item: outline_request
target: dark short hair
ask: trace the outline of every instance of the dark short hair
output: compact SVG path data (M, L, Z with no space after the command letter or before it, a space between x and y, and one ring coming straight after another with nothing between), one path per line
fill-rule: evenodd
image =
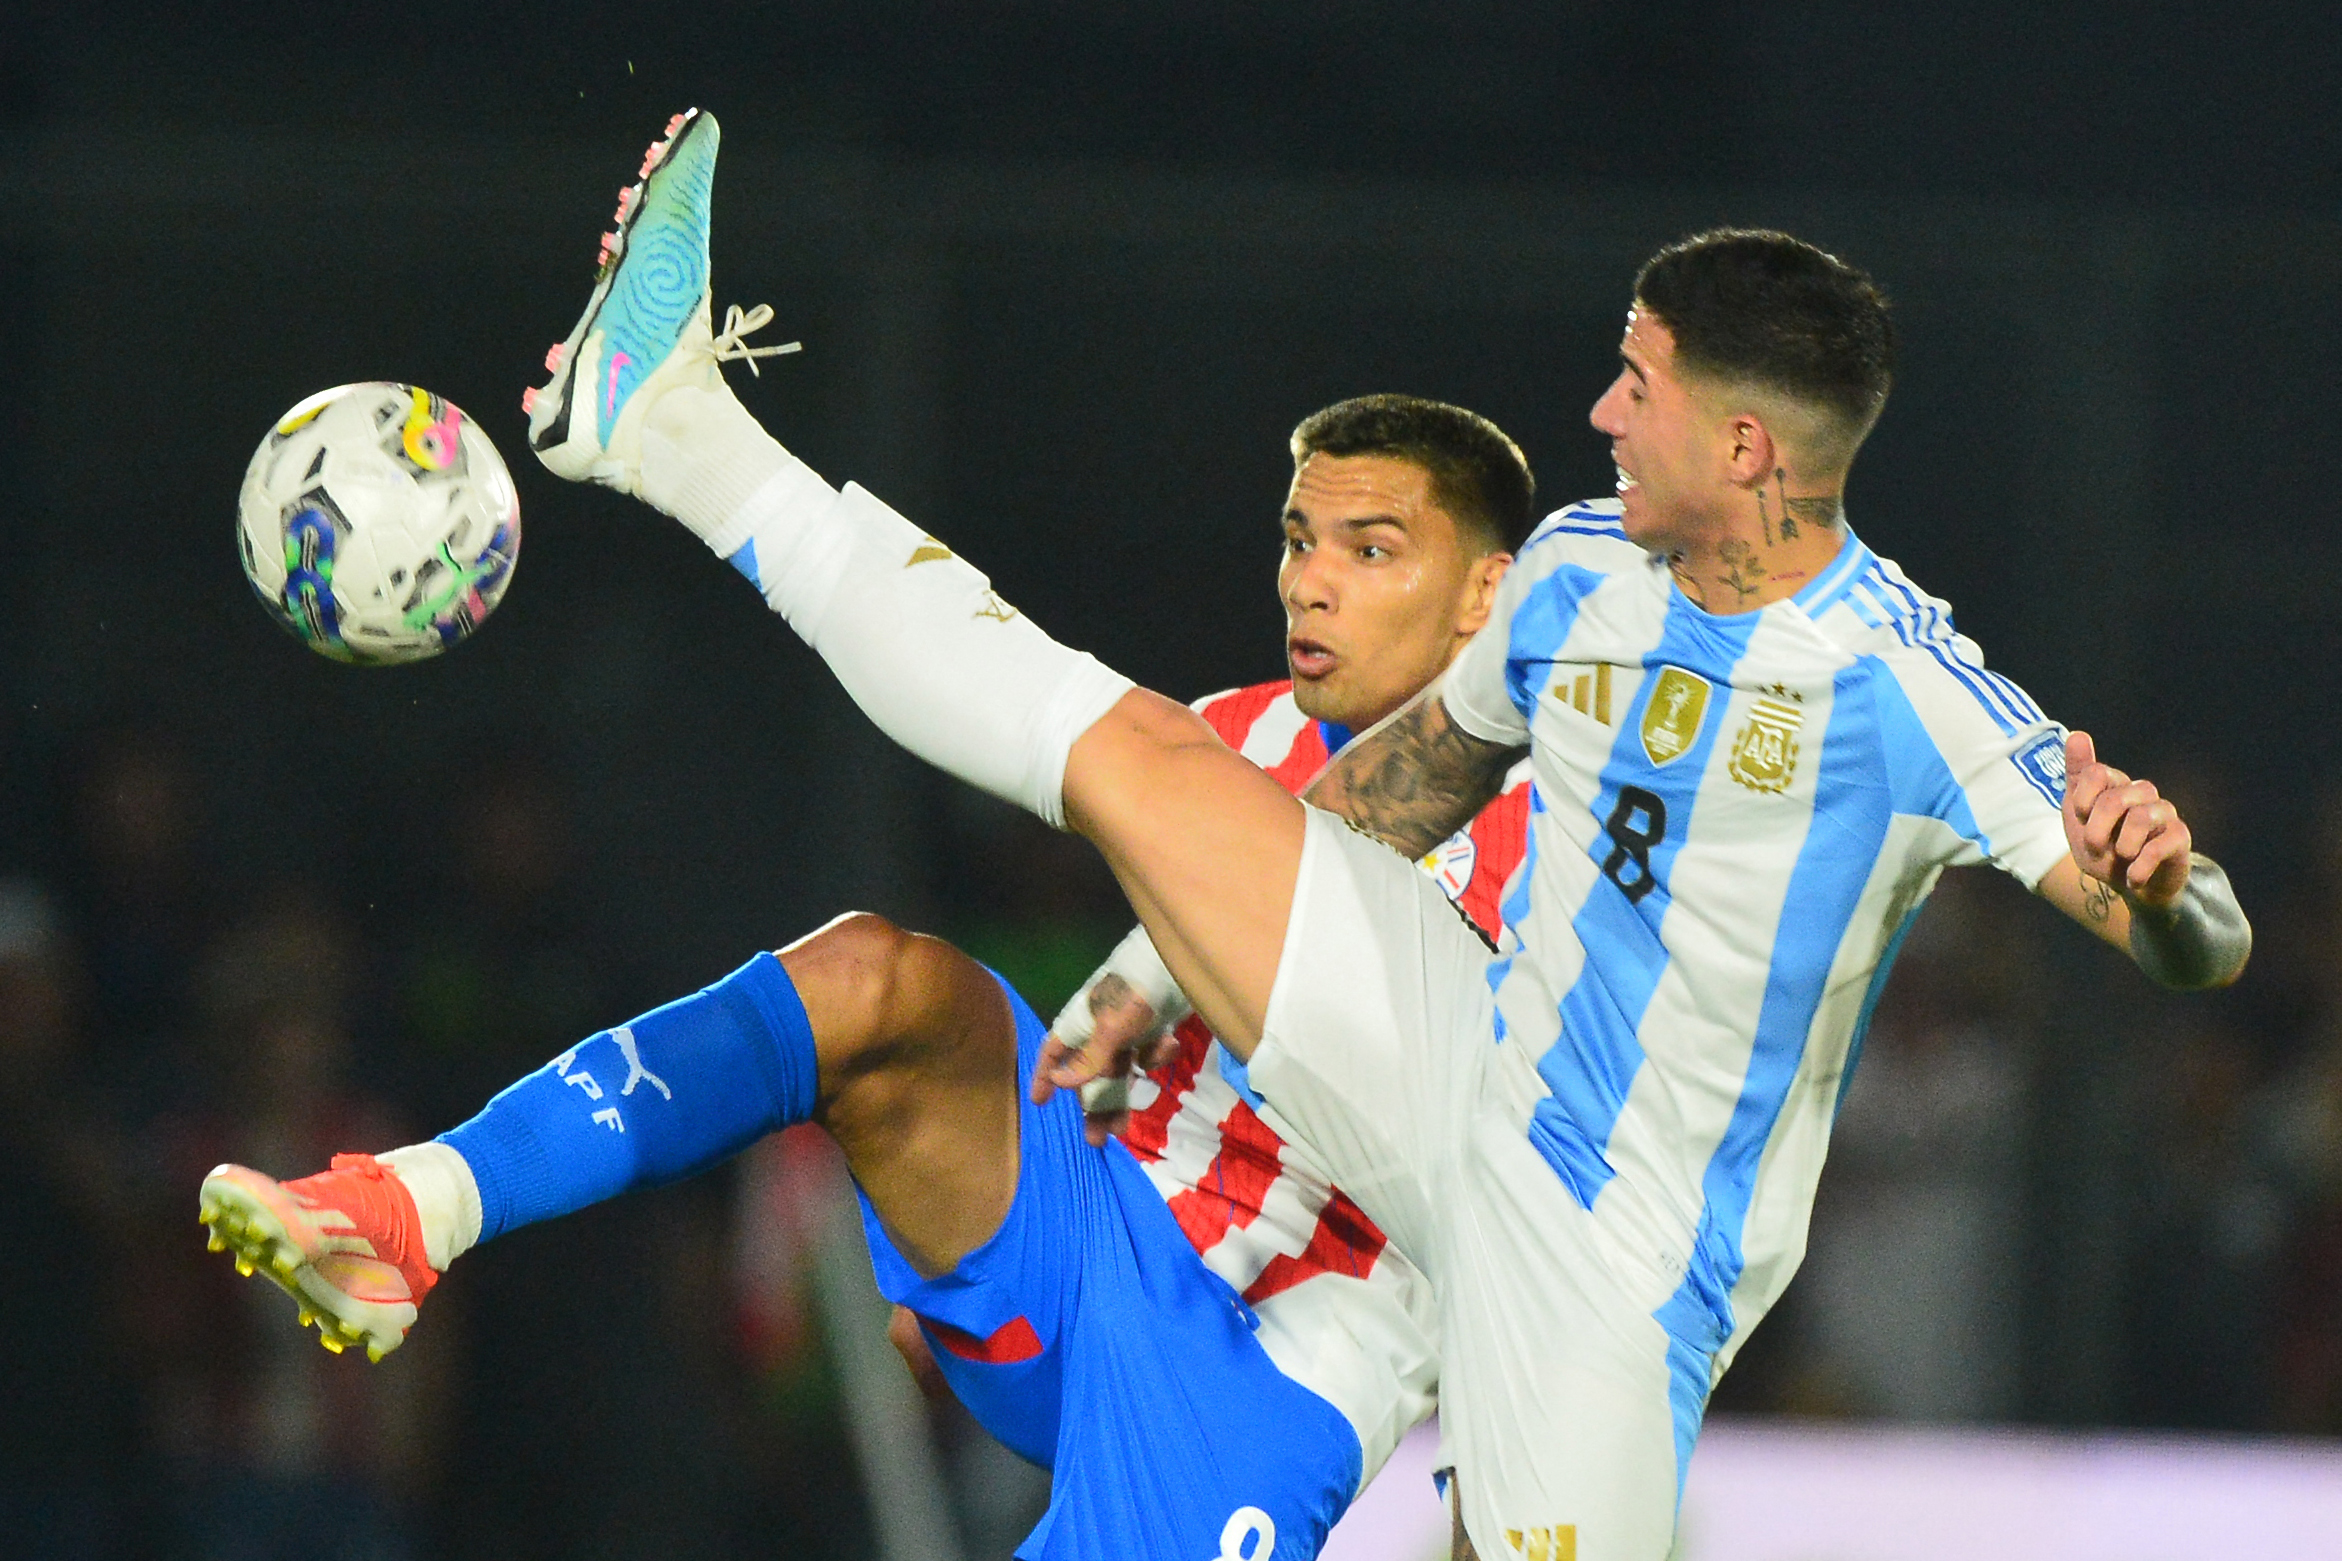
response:
M1886 298L1867 274L1810 244L1778 231L1718 228L1665 247L1646 262L1635 280L1635 299L1669 329L1678 363L1695 376L1770 389L1824 413L1840 447L1827 453L1849 461L1881 410L1893 381L1895 338Z
M1396 394L1375 394L1342 401L1309 415L1294 429L1289 443L1296 470L1314 453L1338 457L1381 454L1419 466L1430 479L1432 495L1444 510L1486 544L1484 551L1516 552L1533 529L1535 484L1528 463L1517 445L1490 420L1463 408L1428 399Z

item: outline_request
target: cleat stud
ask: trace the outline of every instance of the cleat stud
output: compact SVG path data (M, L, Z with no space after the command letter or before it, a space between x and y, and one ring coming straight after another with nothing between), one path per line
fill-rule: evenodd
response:
M564 359L564 344L557 343L548 348L545 358L545 367L548 372L558 372Z
M345 1346L339 1339L321 1329L320 1334L320 1345L331 1353L338 1355L344 1352Z
M240 1276L249 1277L255 1273L255 1266L249 1257L239 1254L235 1260L235 1267Z
M681 111L672 116L666 127L666 135L670 137L683 125L688 117L688 111Z
M199 1223L207 1225L214 1224L219 1218L219 1209L207 1204L199 1210Z
M206 1244L206 1250L215 1252L225 1250L227 1245L225 1240L215 1229L208 1237Z
M299 1310L298 1317L299 1326L306 1327L313 1325L316 1319L315 1313L308 1308L304 1307Z
M365 1347L370 1363L379 1364L387 1352L379 1346L370 1343Z
M525 414L533 414L539 397L539 393L536 387L527 387L523 392L521 398L521 407Z

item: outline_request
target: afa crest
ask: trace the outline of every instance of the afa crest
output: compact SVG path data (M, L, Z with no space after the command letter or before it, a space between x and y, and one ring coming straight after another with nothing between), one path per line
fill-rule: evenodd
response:
M1799 754L1803 715L1800 697L1777 684L1752 703L1748 718L1734 741L1727 771L1737 783L1760 793L1780 793L1793 781Z

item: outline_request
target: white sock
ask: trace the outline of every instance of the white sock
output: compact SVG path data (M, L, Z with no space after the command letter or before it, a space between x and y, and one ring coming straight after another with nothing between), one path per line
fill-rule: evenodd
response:
M996 595L986 577L857 485L839 493L767 434L727 392L680 387L663 394L644 427L643 491L647 500L681 520L757 585L769 602L825 660L864 712L895 741L938 768L1063 827L1063 770L1073 742L1135 685L1088 655L1059 645Z
M722 558L730 559L748 538L743 512L747 499L774 477L793 470L834 495L833 491L762 428L726 387L683 385L666 390L650 410L642 432L642 493L648 503L683 522Z
M454 1259L477 1243L482 1225L482 1210L476 1179L462 1155L451 1146L434 1141L397 1149L375 1157L397 1175L415 1202L423 1230L426 1261L433 1270L444 1272Z

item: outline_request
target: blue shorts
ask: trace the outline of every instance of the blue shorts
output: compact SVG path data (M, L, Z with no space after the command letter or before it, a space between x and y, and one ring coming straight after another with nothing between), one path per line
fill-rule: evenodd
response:
M1022 1093L1036 1066L1045 1026L1004 982L1017 1027L1021 1149L1018 1193L1000 1230L945 1277L923 1281L889 1240L866 1198L862 1210L878 1283L885 1296L919 1315L938 1364L959 1399L1002 1443L1054 1472L1051 1507L1015 1554L1026 1561L1289 1561L1314 1556L1358 1487L1362 1456L1355 1430L1334 1406L1280 1372L1255 1338L1252 1311L1200 1260L1146 1174L1121 1143L1089 1147L1076 1094L1062 1091L1037 1107Z

